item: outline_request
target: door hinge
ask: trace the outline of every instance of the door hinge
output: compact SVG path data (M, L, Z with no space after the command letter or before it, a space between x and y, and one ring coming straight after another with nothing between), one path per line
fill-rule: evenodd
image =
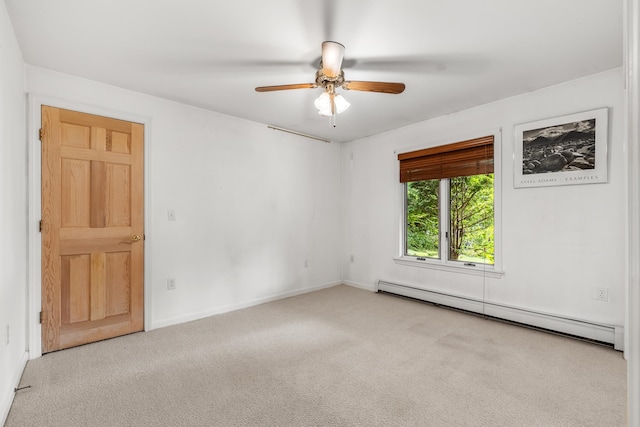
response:
M43 313L41 310L39 313L39 323L42 324L43 320Z
M40 128L39 131L39 139L42 141L43 140L44 132L43 128Z
M41 219L39 222L39 232L42 232L43 226L43 222Z

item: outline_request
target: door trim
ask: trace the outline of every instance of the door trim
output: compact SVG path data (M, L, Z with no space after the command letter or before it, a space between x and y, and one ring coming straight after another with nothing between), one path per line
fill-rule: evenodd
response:
M28 347L29 359L34 359L42 356L41 327L39 320L42 300L41 281L41 254L42 236L39 230L39 223L41 215L41 143L39 139L39 130L41 126L41 107L44 105L144 124L144 217L146 244L144 254L144 331L153 329L152 321L151 292L152 275L151 260L152 225L151 206L151 196L152 192L150 176L151 118L127 112L118 111L48 96L29 93L28 98L28 127L27 131L28 151L28 246Z

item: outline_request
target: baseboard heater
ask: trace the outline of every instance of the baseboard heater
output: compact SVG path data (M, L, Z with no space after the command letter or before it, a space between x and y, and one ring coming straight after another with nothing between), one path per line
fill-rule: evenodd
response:
M441 292L428 290L407 285L379 280L377 288L378 292L393 294L412 298L440 305L454 308L532 327L543 330L556 332L567 335L613 345L616 350L624 351L624 328L620 326L603 324L565 317L474 299Z

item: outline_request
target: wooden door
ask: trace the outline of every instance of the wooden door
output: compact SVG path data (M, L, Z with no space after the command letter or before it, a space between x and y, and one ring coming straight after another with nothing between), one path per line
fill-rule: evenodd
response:
M143 259L144 255L143 192L143 125L61 109L42 106L42 144L42 349L44 353L143 330Z

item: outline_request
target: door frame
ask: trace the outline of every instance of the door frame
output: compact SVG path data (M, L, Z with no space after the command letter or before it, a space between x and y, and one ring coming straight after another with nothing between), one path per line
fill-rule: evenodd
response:
M152 241L151 200L152 193L150 176L151 118L127 112L119 111L43 95L28 93L27 130L28 152L28 285L27 295L28 315L27 321L28 333L27 337L29 360L42 356L42 346L41 327L39 319L42 303L42 268L41 261L42 235L39 230L39 223L41 219L41 143L39 139L39 130L41 126L41 107L44 105L144 124L144 130L144 219L145 237L144 260L144 331L153 329L151 321L151 289L152 277L150 241Z

